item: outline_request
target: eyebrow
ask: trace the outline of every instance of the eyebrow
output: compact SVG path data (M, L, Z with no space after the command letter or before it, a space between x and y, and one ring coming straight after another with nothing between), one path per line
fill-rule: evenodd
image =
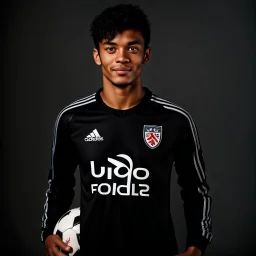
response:
M141 45L141 42L137 40L132 41L128 42L128 45L132 45L137 44ZM117 45L117 43L109 41L107 41L102 44L104 45Z

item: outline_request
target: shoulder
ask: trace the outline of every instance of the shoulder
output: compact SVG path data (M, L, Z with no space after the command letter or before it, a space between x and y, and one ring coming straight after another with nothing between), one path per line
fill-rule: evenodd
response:
M163 108L167 115L170 114L176 118L172 119L180 128L183 132L191 134L196 144L200 149L200 144L198 132L197 127L191 115L188 111L181 107L176 104L173 103L168 100L158 96L152 93L151 101Z
M189 122L189 123L194 121L193 120L191 114L185 109L179 105L172 102L166 98L160 96L154 93L152 93L151 100L156 106L168 115L169 114L173 116L175 116L180 120L186 123Z
M70 122L74 115L75 115L81 112L82 111L86 111L86 109L89 109L96 101L96 93L93 93L93 94L77 100L69 104L62 109L58 114L56 120L56 124L57 126L59 122L65 122L63 123Z

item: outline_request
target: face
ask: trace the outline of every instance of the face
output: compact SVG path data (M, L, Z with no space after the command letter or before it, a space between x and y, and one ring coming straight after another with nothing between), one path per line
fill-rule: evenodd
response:
M94 47L94 59L97 65L101 65L102 69L103 79L103 83L110 83L113 85L120 87L124 87L133 84L140 83L141 74L142 70L142 65L148 62L150 55L150 48L145 50L144 44L144 40L140 32L133 30L125 30L124 32L117 34L115 38L110 41L104 40L99 43L99 51Z

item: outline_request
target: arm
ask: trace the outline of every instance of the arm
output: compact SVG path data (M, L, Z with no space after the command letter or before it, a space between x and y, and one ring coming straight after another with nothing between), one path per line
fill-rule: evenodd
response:
M73 200L74 194L75 178L74 174L77 166L78 161L75 153L75 149L70 138L69 133L69 124L72 116L65 115L59 116L56 121L52 145L52 160L51 167L48 178L48 189L46 192L46 201L44 207L44 213L42 219L42 228L41 239L44 244L46 239L50 234L53 234L53 230L58 220L69 208Z
M184 208L187 230L187 252L190 253L185 255L198 255L203 254L208 244L211 242L212 236L211 230L212 230L210 213L212 200L208 194L209 186L207 183L205 172L205 164L203 159L202 150L196 128L191 116L187 115L184 119L182 123L180 138L175 155L175 166L178 177L178 183L181 187L181 196L184 203Z

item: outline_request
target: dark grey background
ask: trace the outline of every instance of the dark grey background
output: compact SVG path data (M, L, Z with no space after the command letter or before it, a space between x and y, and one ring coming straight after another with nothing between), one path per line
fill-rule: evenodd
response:
M67 1L25 0L8 2L5 10L4 29L4 96L2 101L4 118L1 125L1 159L2 201L1 210L3 229L1 241L12 255L45 255L44 248L40 241L41 225L50 158L53 127L58 112L69 103L92 93L101 86L101 71L94 63L92 56L92 40L89 35L89 25L95 15L108 6L119 3L138 3L144 9L152 23L152 56L143 73L143 83L157 94L166 98L188 110L197 124L205 159L208 179L211 189L210 194L213 199L212 213L214 238L205 255L250 255L256 251L255 224L256 208L255 187L256 183L255 166L255 126L253 74L255 48L254 14L253 1L155 1L151 3L144 1ZM172 212L181 252L184 248L186 235L182 204L175 172L173 172L172 201ZM72 207L78 205L79 197L79 180L77 180L76 194Z

